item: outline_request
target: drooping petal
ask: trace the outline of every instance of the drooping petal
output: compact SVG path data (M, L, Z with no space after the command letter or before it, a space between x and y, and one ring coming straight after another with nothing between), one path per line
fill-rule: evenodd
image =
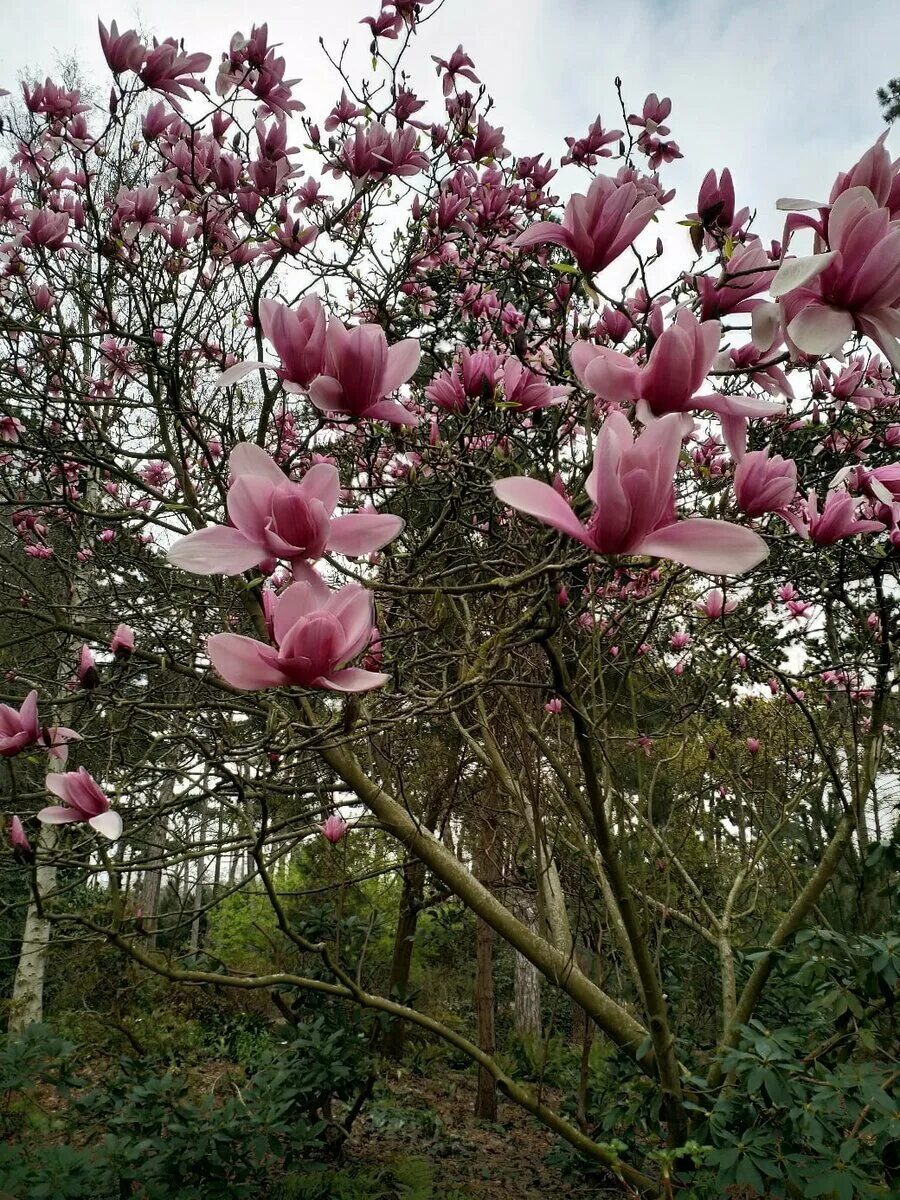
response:
M549 485L541 481L525 477L514 477L493 482L493 490L500 501L519 511L535 517L540 521L578 540L586 545L590 545L587 531L564 498Z
M372 420L379 420L387 423L413 427L419 424L419 417L404 406L398 401L383 399L369 406L362 415L366 418Z
M113 810L109 810L89 819L88 824L95 830L111 841L117 840L123 832L123 822L121 816Z
M328 549L336 553L356 557L372 553L380 549L400 534L406 524L402 518L389 514L364 511L331 519L328 540Z
M59 824L76 822L83 819L81 814L76 810L70 807L54 806L48 806L39 811L36 815L38 820L47 824Z
M768 547L761 537L749 528L698 516L655 531L641 541L635 552L666 558L707 574L718 575L742 574L759 564L768 554Z
M826 253L788 260L780 266L768 289L773 297L780 297L798 287L804 286L823 272L836 259L836 251L831 251Z
M356 693L370 690L389 682L390 676L384 673L370 671L359 668L345 668L341 670L332 671L328 676L321 676L316 682L321 686L330 690Z
M230 685L241 690L259 690L283 685L287 679L277 664L277 654L273 648L251 638L236 634L222 633L211 635L207 640L207 652L216 671Z
M556 244L573 250L573 240L570 231L562 226L553 222L544 221L535 223L517 237L512 244L517 248L527 248L547 243Z
M172 566L197 574L209 574L220 573L230 575L238 574L258 564L266 555L266 551L258 544L249 540L237 529L227 526L211 526L187 535L172 545L166 556Z
M273 366L262 361L256 360L238 363L228 368L218 376L213 386L217 389L223 389L231 386L255 371L262 370L276 370Z
M804 308L791 320L787 330L788 334L800 350L810 355L827 355L840 349L853 333L853 320L849 313L826 306L814 304Z

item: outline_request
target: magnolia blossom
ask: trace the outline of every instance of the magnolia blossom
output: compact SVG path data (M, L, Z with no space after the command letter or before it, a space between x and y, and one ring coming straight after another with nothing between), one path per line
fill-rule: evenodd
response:
M410 337L389 347L383 329L376 324L363 324L349 330L335 316L329 320L326 338L326 352L323 373L313 380L308 389L309 398L320 411L330 414L344 414L361 418L411 426L418 424L418 417L397 401L384 398L409 380L417 369L420 356L419 341Z
M372 554L394 539L404 527L403 518L370 510L342 516L332 516L340 495L340 478L335 466L324 463L313 465L298 484L289 480L267 452L251 443L239 443L228 458L232 479L226 503L231 525L205 527L178 540L169 551L167 557L173 565L197 574L236 574L272 559L282 558L297 564L320 558L326 551L353 556Z
M350 692L363 692L382 685L390 678L387 674L343 666L364 650L371 640L374 623L374 606L371 592L357 584L349 584L333 593L318 576L311 572L309 578L291 585L275 600L272 613L274 646L237 634L223 633L209 636L207 648L212 665L228 684L242 690L260 690L272 687L295 686Z
M16 815L12 815L7 828L7 835L15 856L28 861L32 861L34 857L34 852L25 832L21 819Z
M110 642L109 649L117 658L128 658L133 653L135 646L135 637L134 630L126 624L120 623L117 627Z
M861 501L845 491L830 491L820 511L816 491L810 488L805 505L805 518L789 513L784 514L797 532L817 545L826 546L848 537L870 532L881 532L886 526L880 521L868 519L858 519L857 514Z
M698 322L689 310L682 309L656 342L644 367L622 353L583 342L575 342L570 355L574 369L587 388L602 398L615 403L636 402L639 419L646 423L665 414L707 410L719 414L727 441L738 457L742 450L747 418L771 416L784 412L784 404L750 396L729 396L709 391L698 395L717 355L721 334L719 321Z
M109 800L86 769L82 767L75 772L55 773L47 775L45 783L48 790L63 801L63 805L47 807L37 813L38 820L50 824L78 823L84 822L110 840L116 840L122 833L123 826L121 816L111 809Z
M305 391L314 405L322 412L410 426L418 425L418 417L389 395L413 377L420 361L419 341L411 337L389 346L382 328L375 324L362 324L348 330L335 315L327 321L317 298L308 296L295 311L273 301L261 301L260 316L264 334L276 349L282 364L277 372L288 392ZM256 370L277 370L262 360L249 360L230 367L217 378L216 387L228 387Z
M657 555L709 574L739 574L750 570L766 557L769 549L754 531L720 521L697 517L681 522L676 521L674 479L681 445L681 422L673 415L653 423L636 439L625 415L616 411L608 417L597 439L592 470L584 486L595 509L586 524L579 519L566 499L551 486L536 479L516 477L494 482L494 492L501 501L574 538L601 555Z
M703 599L695 602L695 607L698 612L711 620L717 620L733 612L737 606L737 600L725 600L725 594L721 588L716 588L709 591Z
M856 328L874 338L895 369L900 369L900 230L889 209L881 205L867 186L853 186L839 193L831 208L827 224L828 251L784 262L770 287L771 295L780 298L787 337L805 354L824 355L838 352Z
M11 757L32 746L40 746L49 750L51 756L63 762L67 759L69 741L82 740L77 732L67 727L55 726L44 728L40 725L37 710L37 690L32 690L22 703L18 711L4 704L0 704L0 757Z
M797 468L793 460L776 455L769 457L769 449L747 453L738 464L734 478L734 490L740 509L749 516L756 517L768 512L782 513L792 501L797 489Z
M348 827L347 824L340 815L335 813L330 815L319 827L322 834L330 843L337 844L345 836Z
M516 238L514 246L524 248L548 243L563 246L571 252L584 274L594 274L609 265L629 246L646 226L661 205L654 196L641 196L634 182L620 183L608 176L597 176L586 194L574 193L567 204L561 224L543 221L534 224Z

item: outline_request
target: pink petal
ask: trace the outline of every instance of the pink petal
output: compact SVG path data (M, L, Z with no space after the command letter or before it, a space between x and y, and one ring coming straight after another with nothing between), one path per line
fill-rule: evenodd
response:
M89 819L88 824L95 830L111 841L117 840L123 832L123 824L121 816L113 810L109 810Z
M494 482L493 490L500 501L519 511L535 517L542 522L590 546L586 529L578 519L567 502L549 484L526 477L513 477Z
M768 547L760 536L747 528L721 521L697 517L657 530L641 541L635 552L666 558L707 574L718 575L741 574L753 568L768 556Z
M337 379L326 375L319 375L309 384L308 393L309 399L316 408L326 413L346 411L343 388Z
M45 785L48 791L64 801L68 805L72 804L70 789L71 784L70 773L53 772L47 775L45 781Z
M787 333L800 350L810 355L824 355L839 351L853 333L853 322L849 313L823 305L809 305L798 313L788 325Z
M333 595L327 609L340 623L344 633L344 641L340 652L342 661L348 661L353 658L368 644L371 639L374 622L374 605L372 593L360 585L352 584L346 586Z
M229 470L234 479L243 476L257 476L269 480L272 484L277 485L284 482L286 477L272 457L261 447L253 443L244 442L236 444L229 456Z
M788 260L781 265L768 289L773 297L780 297L798 287L804 286L823 272L836 259L836 251L831 251L826 253Z
M365 511L331 519L328 540L328 549L336 553L356 557L375 552L398 536L406 524L402 518L389 514Z
M220 374L213 385L217 389L224 389L239 381L255 371L262 370L275 370L270 364L258 360L244 362L233 365Z
M298 485L305 500L315 499L320 501L330 516L337 504L340 496L340 478L336 467L331 464L323 463L313 464Z
M382 400L369 406L362 415L366 418L372 420L379 420L387 423L411 427L419 425L419 417L410 411L397 401L389 400Z
M266 532L271 522L273 497L277 486L282 487L288 482L283 475L279 485L274 486L272 481L257 475L241 474L234 479L227 496L227 508L230 521L246 540L260 548L262 558L266 546Z
M373 672L358 668L346 668L341 670L333 671L327 676L322 676L315 682L319 685L330 690L348 692L364 692L383 685L389 681L390 676L383 673Z
M59 824L76 822L82 819L81 814L75 809L68 807L49 806L41 810L36 814L39 821L49 824Z
M383 376L382 386L385 394L393 392L413 376L418 366L420 359L421 350L419 340L412 338L407 338L389 347L387 355L387 361Z
M243 690L259 690L283 685L287 679L277 665L277 653L273 648L253 639L236 634L222 633L211 635L207 640L207 652L214 668L223 679L233 687Z
M281 645L292 627L299 621L324 608L331 597L332 593L322 578L310 568L309 573L303 580L294 583L283 591L276 601L273 621L275 640Z
M537 222L517 237L512 244L515 248L526 248L548 243L560 245L572 249L572 238L570 232L561 225L551 222Z
M231 575L238 574L256 565L266 557L266 549L247 539L240 531L229 526L212 526L187 535L175 543L168 552L166 557L171 565L190 572L200 574L210 574L219 573Z

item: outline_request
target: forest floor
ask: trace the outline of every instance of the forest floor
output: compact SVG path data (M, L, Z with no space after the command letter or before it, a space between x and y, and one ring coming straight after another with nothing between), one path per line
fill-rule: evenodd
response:
M496 1124L477 1119L473 1111L473 1075L443 1068L432 1078L402 1068L387 1082L386 1092L372 1102L356 1125L345 1148L346 1165L392 1165L404 1159L425 1159L431 1170L435 1194L447 1193L461 1200L543 1200L548 1194L579 1200L594 1200L606 1194L599 1177L593 1184L567 1178L563 1168L546 1163L547 1154L561 1146L557 1139L517 1106L500 1096Z

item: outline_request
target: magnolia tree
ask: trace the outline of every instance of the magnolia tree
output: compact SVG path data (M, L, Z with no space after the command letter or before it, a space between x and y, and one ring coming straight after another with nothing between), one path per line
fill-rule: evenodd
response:
M370 19L371 73L359 81L335 58L337 101L327 114L305 111L265 23L233 36L221 57L99 24L112 84L105 104L49 79L3 101L6 164L0 171L0 399L4 704L0 724L13 869L30 882L10 1028L39 1019L48 943L89 937L169 980L275 994L283 1011L308 990L391 1017L386 1054L410 1024L450 1043L479 1066L479 1110L489 1116L496 1087L635 1192L666 1195L691 1175L693 1141L711 1142L736 1080L736 1057L797 934L826 919L821 906L836 897L848 930L879 930L882 910L866 887L867 852L889 836L900 500L900 421L893 371L900 368L900 174L881 138L814 200L785 200L782 241L763 244L727 170L699 168L696 200L666 187L672 102L652 95L608 129L599 117L559 158L511 152L475 65L461 46L412 78L406 63L434 9L424 0L392 0ZM364 843L402 881L390 980L371 979L365 952L306 937L285 907L282 871L298 848L324 836L333 855ZM496 939L514 950L523 1023L540 1036L540 991L568 1004L609 1058L610 1095L583 1093L560 1106L515 1079L495 1052L489 971ZM457 904L478 918L479 991L465 1029L444 1024L408 992L418 915L427 903ZM263 975L203 954L198 916L241 888L266 897L289 966ZM190 957L156 950L161 869L194 881ZM77 901L86 878L108 894L105 907ZM700 965L693 989L676 980L687 958Z

